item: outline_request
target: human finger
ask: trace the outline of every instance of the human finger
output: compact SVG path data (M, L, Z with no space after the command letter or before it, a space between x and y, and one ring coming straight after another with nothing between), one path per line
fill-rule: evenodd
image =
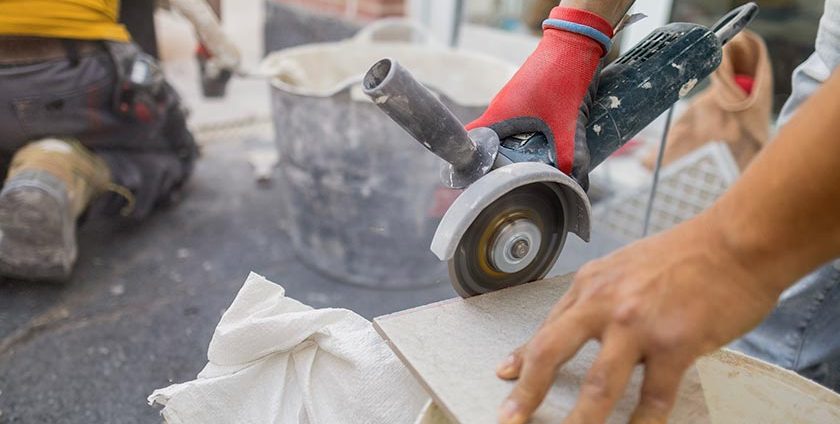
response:
M585 325L579 320L568 316L551 322L544 326L526 346L522 353L522 364L519 379L514 389L501 407L499 412L500 422L504 424L522 424L530 417L540 404L556 378L556 373L559 366L568 361L591 336Z
M499 378L507 380L511 380L519 378L523 362L523 353L527 346L527 344L520 347L513 352L503 361L497 366L496 373ZM550 326L554 322L561 317L563 313L575 303L577 296L574 290L569 290L557 303L553 308L545 322L541 326L538 332L547 326Z
M497 367L496 373L499 378L507 380L511 380L519 378L519 375L522 367L523 359L523 352L527 345L523 345L514 351L502 362Z
M606 334L603 338L602 348L600 353L588 372L580 389L580 393L576 405L565 421L566 424L579 423L603 423L610 415L617 401L623 396L625 388L634 370L640 359L640 355L634 335L625 329L621 328Z
M673 361L665 360L652 360L646 362L644 382L641 390L640 399L631 419L631 424L665 424L674 405L681 381L686 368Z

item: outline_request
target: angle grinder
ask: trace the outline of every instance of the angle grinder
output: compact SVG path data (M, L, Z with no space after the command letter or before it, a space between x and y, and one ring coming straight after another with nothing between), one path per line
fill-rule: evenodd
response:
M469 297L542 279L551 269L562 251L568 233L572 232L588 243L590 238L591 206L586 192L576 180L560 171L554 164L554 148L542 133L522 134L502 140L490 128L477 128L467 132L461 122L426 88L398 63L390 59L384 59L373 65L363 80L363 89L376 105L429 150L446 161L441 177L448 187L465 190L444 215L432 242L431 250L440 260L448 262L453 287L462 297ZM751 22L759 11L756 3L748 3L730 12L711 28L692 23L672 23L656 30L603 70L587 123L586 134L593 169L605 160L713 72L721 63L723 46Z

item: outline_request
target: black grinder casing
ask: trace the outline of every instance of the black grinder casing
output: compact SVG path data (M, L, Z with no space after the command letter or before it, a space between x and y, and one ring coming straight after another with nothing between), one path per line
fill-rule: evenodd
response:
M595 101L590 109L587 131L587 138L591 159L590 170L595 168L642 130L718 68L722 59L722 42L713 30L701 25L685 23L673 23L658 29L602 71Z

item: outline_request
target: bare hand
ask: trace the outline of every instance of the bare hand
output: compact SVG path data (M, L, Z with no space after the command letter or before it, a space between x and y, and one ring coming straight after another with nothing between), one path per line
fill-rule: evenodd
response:
M682 376L698 357L711 352L733 340L760 323L775 305L779 291L766 286L747 264L739 263L723 241L700 218L669 232L636 243L603 259L588 264L581 269L569 291L558 303L534 338L516 352L496 370L499 378L520 380L500 410L500 422L505 423L525 423L543 400L555 380L557 369L570 359L590 338L601 341L602 350L586 376L576 405L565 423L602 423L608 418L615 404L621 397L636 365L644 362L645 372L640 401L633 415L631 423L665 423L674 403Z

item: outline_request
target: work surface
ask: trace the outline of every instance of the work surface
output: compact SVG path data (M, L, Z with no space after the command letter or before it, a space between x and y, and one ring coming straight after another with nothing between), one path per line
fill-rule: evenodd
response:
M375 326L434 399L453 421L463 424L495 422L497 408L513 387L513 383L500 380L495 376L495 367L514 349L527 341L536 330L553 305L567 290L570 278L565 277L530 284L470 299L446 301L375 319ZM557 381L533 420L534 423L558 423L571 409L577 396L577 390L589 366L597 354L599 345L590 342L576 357L560 370ZM671 422L685 424L710 422L697 375L693 369L685 379ZM636 395L641 384L641 369L637 371L609 423L626 423L636 403Z

